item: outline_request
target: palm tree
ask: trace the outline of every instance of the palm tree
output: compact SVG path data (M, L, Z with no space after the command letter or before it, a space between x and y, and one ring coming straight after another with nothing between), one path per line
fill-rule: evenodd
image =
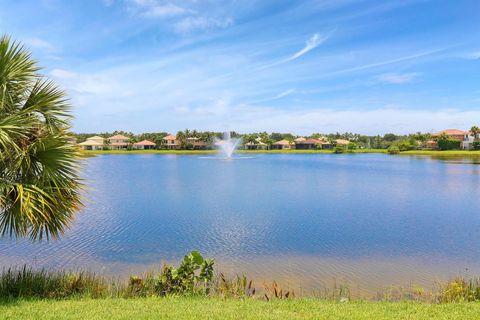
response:
M470 131L473 136L475 141L477 141L478 138L477 137L480 132L480 128L477 126L472 126L470 130Z
M33 240L56 238L64 232L81 206L80 193L83 186L78 175L79 161L77 148L68 142L71 113L65 93L58 88L51 82L41 77L36 61L32 59L30 53L20 44L12 41L6 36L1 36L0 42L0 237L23 237L28 236Z

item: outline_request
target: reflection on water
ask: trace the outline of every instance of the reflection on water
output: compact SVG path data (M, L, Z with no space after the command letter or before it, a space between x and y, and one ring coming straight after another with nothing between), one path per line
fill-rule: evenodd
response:
M26 263L57 268L86 268L99 272L123 275L139 272L157 265L162 261L177 261L188 251L195 249L216 258L223 271L234 273L245 273L261 281L273 279L308 290L328 285L335 279L348 282L359 291L375 291L391 284L415 283L425 285L460 274L474 275L480 273L479 167L468 161L441 161L426 157L375 155L259 155L244 161L206 161L196 156L153 155L104 155L86 160L85 176L90 187L86 207L79 215L72 229L58 242L33 244L23 240L0 242L0 266Z

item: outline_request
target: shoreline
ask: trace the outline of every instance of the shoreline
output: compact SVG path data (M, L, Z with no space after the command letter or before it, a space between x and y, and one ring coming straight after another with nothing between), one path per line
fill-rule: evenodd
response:
M172 155L194 155L217 154L218 150L93 150L80 150L82 155L120 154L149 154ZM480 157L480 150L471 151L467 150L449 150L445 151L433 150L411 150L409 151L404 151L395 155L417 155L440 156L457 156ZM241 154L335 154L333 150L294 150L239 150L234 153ZM361 149L340 153L342 154L388 154L387 149Z

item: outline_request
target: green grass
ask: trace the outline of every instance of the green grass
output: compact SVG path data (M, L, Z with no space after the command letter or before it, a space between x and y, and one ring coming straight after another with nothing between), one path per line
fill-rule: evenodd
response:
M331 301L309 299L279 300L265 301L250 299L242 300L238 299L200 298L179 297L172 298L104 299L42 300L19 300L8 302L0 302L0 319L92 319L220 319L224 320L232 319L381 319L478 319L480 312L480 302L464 303L432 304L413 302L369 302L361 301L342 303Z
M467 150L447 150L443 151L437 150L413 150L409 151L404 151L399 154L402 155L421 155L442 156L480 156L480 151L478 150L473 151Z

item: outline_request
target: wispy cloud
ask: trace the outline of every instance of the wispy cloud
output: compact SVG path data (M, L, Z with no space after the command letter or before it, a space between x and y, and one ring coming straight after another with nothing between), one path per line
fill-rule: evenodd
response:
M260 68L260 70L283 64L290 62L299 58L316 48L330 38L333 33L333 31L323 35L319 34L321 33L316 33L310 38L306 41L305 47L295 53L289 57L282 60L265 65Z
M71 79L77 77L77 74L73 72L68 71L63 69L54 69L48 74L51 76L56 79L62 80L63 79Z
M325 41L330 37L330 34L324 35L326 36L322 36L318 33L316 33L309 39L308 39L304 48L294 54L290 57L284 60L283 62L288 62L296 59L300 57L319 46L321 44Z
M134 4L138 6L143 9L143 13L145 16L156 17L168 17L182 15L190 12L190 10L175 4L171 3L166 3L153 0L133 0Z
M380 81L392 84L403 84L408 83L413 81L417 78L419 74L417 73L405 73L401 74L395 73L389 73L385 74L382 74L377 77Z
M437 49L418 53L397 58L378 62L366 64L361 65L336 71L331 72L323 75L324 76L331 76L344 74L359 71L361 71L373 68L380 67L388 65L402 62L416 59L428 56L447 50L449 48L440 48L442 49Z
M196 17L190 16L179 21L179 22L175 23L174 28L176 32L183 34L192 32L197 30L220 29L230 27L234 22L232 18L223 18L221 19L205 17Z
M39 49L47 51L53 51L57 48L54 45L47 41L43 39L34 37L29 38L23 39L23 41L26 45L30 47Z
M469 60L480 60L480 51L476 52L473 52L466 55L464 57Z

